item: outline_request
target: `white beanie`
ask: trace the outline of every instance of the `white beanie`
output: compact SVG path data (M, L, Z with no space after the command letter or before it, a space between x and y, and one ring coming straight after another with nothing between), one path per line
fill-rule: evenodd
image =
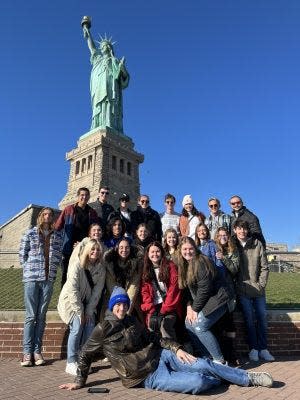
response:
M189 203L194 204L193 200L191 195L186 195L183 197L182 204L183 208L185 205Z

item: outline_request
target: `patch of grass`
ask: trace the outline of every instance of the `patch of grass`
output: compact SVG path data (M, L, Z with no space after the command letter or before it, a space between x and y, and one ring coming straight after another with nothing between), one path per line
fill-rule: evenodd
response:
M22 273L22 269L0 269L0 310L24 310L23 290ZM54 289L51 301L49 306L49 310L55 310L56 308L60 291L61 273L60 268L58 271L56 280L54 285Z
M272 272L270 274L266 292L268 308L276 309L285 308L300 309L300 273L276 273ZM0 269L0 310L24 310L22 274L22 269ZM49 310L55 310L60 292L61 270L59 269L54 287L54 292L50 303Z
M279 273L271 272L269 276L269 280L267 286L266 292L267 304L268 308L290 308L294 309L296 308L300 309L300 273Z

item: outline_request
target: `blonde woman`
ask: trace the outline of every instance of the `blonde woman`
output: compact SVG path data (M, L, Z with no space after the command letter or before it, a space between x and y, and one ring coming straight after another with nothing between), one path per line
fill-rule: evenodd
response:
M102 257L102 248L98 241L94 239L90 239L86 244L78 260L74 260L74 262L69 264L67 280L60 294L58 305L58 311L61 318L65 323L69 325L70 330L67 348L67 361L66 372L72 375L76 375L78 353L80 346L85 343L94 328L96 308L100 298L105 282L105 269L102 265L101 261Z

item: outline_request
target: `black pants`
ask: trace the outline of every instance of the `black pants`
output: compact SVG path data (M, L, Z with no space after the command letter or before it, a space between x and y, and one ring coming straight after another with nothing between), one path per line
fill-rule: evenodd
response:
M72 255L68 255L64 254L62 260L62 273L61 284L61 288L63 287L67 279L67 274L68 270L69 260L71 256Z

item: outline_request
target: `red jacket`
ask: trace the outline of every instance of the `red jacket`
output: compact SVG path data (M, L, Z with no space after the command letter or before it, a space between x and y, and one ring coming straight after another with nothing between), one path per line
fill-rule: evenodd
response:
M181 291L178 286L178 273L176 265L172 261L168 261L169 268L170 272L169 280L166 284L167 289L166 296L162 304L160 312L162 314L175 313L180 319L182 316ZM144 313L147 326L149 321L150 316L154 313L155 309L154 301L155 297L155 294L152 282L142 282L141 289L141 308Z

